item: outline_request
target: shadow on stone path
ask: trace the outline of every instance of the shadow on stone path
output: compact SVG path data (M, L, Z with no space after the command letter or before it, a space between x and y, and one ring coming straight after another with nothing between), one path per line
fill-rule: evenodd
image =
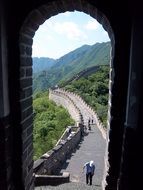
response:
M63 172L65 171L70 173L70 179L72 182L76 182L85 183L85 173L83 173L83 166L85 162L92 160L94 160L96 169L95 170L95 174L93 178L93 185L96 185L101 186L102 181L103 177L104 169L104 165L105 145L105 139L103 138L101 133L99 129L94 125L93 124L91 132L90 130L87 135L83 137L83 138L76 150L71 155L64 165L63 166L61 172Z

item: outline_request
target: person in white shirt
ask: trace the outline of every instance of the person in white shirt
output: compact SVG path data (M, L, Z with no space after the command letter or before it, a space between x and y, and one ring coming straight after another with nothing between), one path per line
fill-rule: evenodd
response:
M86 184L92 185L92 180L93 174L94 176L95 168L94 162L92 159L91 161L84 164L83 169L84 170L85 168L86 176Z

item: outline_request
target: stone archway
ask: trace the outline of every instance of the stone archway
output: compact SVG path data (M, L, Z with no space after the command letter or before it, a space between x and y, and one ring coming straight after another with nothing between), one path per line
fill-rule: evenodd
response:
M32 117L33 113L32 106L32 56L31 58L32 52L32 45L33 41L32 39L36 31L40 25L52 16L68 11L74 11L74 10L83 12L89 15L97 20L103 27L108 33L111 40L112 49L111 52L111 58L110 67L111 65L110 74L109 100L108 126L109 129L111 117L110 113L111 105L112 87L114 80L114 70L113 66L114 48L114 35L112 29L108 20L105 15L98 10L95 6L91 5L88 1L82 0L72 0L74 1L67 0L63 1L61 0L59 1L53 1L43 5L32 11L28 16L23 24L22 28L21 28L19 41L20 47L20 77L21 93L20 91L21 97L20 101L21 103L21 113L22 117L21 122L22 127L23 145L23 154L25 159L23 159L23 175L25 179L24 182L25 187L32 187L33 185L32 175L33 171L32 166L33 168L32 153ZM108 166L108 157L106 157L106 166ZM106 167L105 177L108 169ZM107 153L110 157L110 154L107 149ZM103 183L105 185L105 178Z

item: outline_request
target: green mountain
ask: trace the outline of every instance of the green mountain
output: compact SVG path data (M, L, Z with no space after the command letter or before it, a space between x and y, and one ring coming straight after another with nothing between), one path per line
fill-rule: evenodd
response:
M55 61L52 66L44 71L37 73L34 74L33 79L33 88L34 92L40 91L44 91L51 87L61 83L61 81L65 81L68 80L78 73L88 68L90 68L94 66L103 65L109 65L110 59L110 50L111 46L110 42L105 42L103 43L97 43L93 45L85 45L67 54L56 60Z
M55 60L50 58L44 57L39 57L41 58L35 57L32 58L33 62L33 73L37 73L48 69L52 66L54 65L55 61Z

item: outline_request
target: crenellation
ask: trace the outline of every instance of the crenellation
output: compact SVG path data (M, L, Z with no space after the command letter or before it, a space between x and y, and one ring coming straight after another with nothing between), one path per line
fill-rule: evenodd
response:
M80 111L78 107L77 106L71 98L71 97L68 96L70 95L74 96L78 98L80 102L84 103L83 104L91 115L93 115L94 119L95 117L96 124L100 130L103 136L103 138L107 139L106 138L106 130L99 118L97 114L84 100L78 95L72 92L65 91L64 89L58 89L54 91L50 91L50 93L54 94L58 94L62 95L62 94L67 97L67 98L71 100L72 104L76 106L74 107L78 109L76 110L79 110L79 114L80 114ZM69 111L71 115L71 113L74 114L74 110L72 110L72 112L70 112L71 111L70 108L69 104L68 107L68 109ZM58 97L59 98L58 96L55 100L54 98L54 101L58 101ZM64 106L63 100L62 102L61 100L61 104ZM81 123L81 118L79 115L80 120ZM72 117L75 118L75 117L76 116ZM52 99L51 95L50 96Z
M38 160L34 162L35 168L34 166L34 171L39 174L49 174L47 175L55 174L57 173L62 165L66 160L68 155L70 155L74 149L75 149L81 138L81 135L79 127L77 131L71 138L65 140L64 143L60 143L51 150L46 153L43 155L42 155L40 159L43 159L44 165L44 169L43 169L40 167L40 170L36 169L40 166L38 165L36 167ZM40 164L41 164L40 160L39 163Z

